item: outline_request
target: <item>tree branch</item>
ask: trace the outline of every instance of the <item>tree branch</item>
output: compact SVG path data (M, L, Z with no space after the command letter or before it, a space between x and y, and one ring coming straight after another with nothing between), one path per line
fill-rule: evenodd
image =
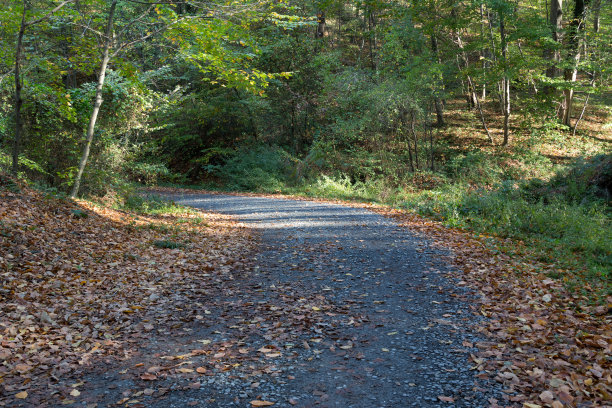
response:
M70 3L72 3L76 0L66 0L60 4L53 9L45 15L44 16L32 21L27 22L24 24L24 28L37 24L51 17L54 13L58 11L66 5Z

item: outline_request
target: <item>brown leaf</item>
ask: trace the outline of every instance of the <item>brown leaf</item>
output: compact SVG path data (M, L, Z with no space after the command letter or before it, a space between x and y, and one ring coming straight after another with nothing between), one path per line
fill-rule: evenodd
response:
M443 396L438 396L438 398L440 401L452 403L455 401L453 397Z
M271 406L275 404L274 402L263 400L254 400L250 401L250 404L255 407Z
M539 395L540 400L541 400L545 403L550 403L554 400L554 396L552 392L547 390L546 390Z
M33 368L29 365L25 364L18 364L15 366L15 370L23 374L31 370Z
M140 377L142 380L149 381L157 380L157 376L155 374L149 373L143 373Z
M20 399L25 399L29 396L28 395L27 391L23 391L18 393L15 395L15 398Z
M559 400L565 404L569 405L573 403L574 399L569 393L563 390L562 390L558 392L558 394Z

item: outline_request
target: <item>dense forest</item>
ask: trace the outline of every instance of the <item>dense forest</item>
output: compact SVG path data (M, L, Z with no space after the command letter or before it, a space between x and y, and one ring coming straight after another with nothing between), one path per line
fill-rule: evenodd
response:
M610 214L612 187L612 96L610 87L612 3L607 0L548 1L464 0L399 1L373 0L268 1L190 0L181 1L115 0L0 0L0 167L52 193L93 196L114 195L129 203L135 183L189 185L228 190L274 192L377 201L412 209L451 225L537 242L537 257L544 261L564 259L568 268L583 270L605 282L612 264Z

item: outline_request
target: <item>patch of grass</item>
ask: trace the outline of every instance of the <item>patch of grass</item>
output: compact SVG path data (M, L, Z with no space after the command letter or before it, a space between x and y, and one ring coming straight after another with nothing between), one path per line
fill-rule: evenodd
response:
M158 248L167 249L178 249L185 248L185 244L178 242L170 240L156 240L158 241L154 241L153 245Z
M285 151L279 148L267 146L258 146L253 148L244 148L236 152L221 166L213 166L208 170L211 174L223 180L226 188L230 190L241 191L278 191L290 182L290 175L294 159Z
M514 184L506 183L491 191L482 189L474 190L463 184L456 184L434 192L418 192L408 196L404 202L403 207L440 220L448 225L520 240L528 243L528 248L535 260L556 265L556 269L565 270L564 279L590 282L601 289L600 298L612 293L610 285L612 266L612 222L606 205L600 202L586 203L568 202L560 198L546 202L542 200L536 202L525 199L523 190Z
M127 210L142 214L154 215L183 213L187 211L193 211L178 205L173 201L165 199L158 195L150 195L128 194L125 198L121 209Z
M136 228L143 229L147 229L158 232L166 234L174 233L179 232L180 228L176 226L164 224L162 223L147 223L149 224L139 226Z
M89 217L89 214L86 212L82 210L78 209L73 209L71 212L73 217L76 219L84 219Z
M206 227L210 226L206 223L205 223L203 219L199 217L196 217L192 218L178 218L175 222L175 223L179 224L200 225Z

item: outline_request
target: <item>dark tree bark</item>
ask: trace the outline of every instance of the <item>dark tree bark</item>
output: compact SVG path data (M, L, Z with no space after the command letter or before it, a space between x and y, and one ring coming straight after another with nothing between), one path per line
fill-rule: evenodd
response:
M569 30L568 49L568 62L571 67L564 70L564 80L571 83L576 82L578 70L578 65L580 61L583 42L582 35L585 27L586 11L586 7L588 4L588 0L576 0L575 5L573 18L570 24ZM564 90L562 107L560 111L560 118L562 123L570 127L574 91L571 87Z
M507 72L508 56L507 57L508 50L507 35L506 35L504 15L500 11L500 32L503 63L504 65L504 76L502 80L502 89L503 111L504 116L503 133L503 140L502 145L505 146L509 143L509 128L510 106L510 79Z
M326 21L325 14L322 10L317 13L317 18L318 24L317 28L316 35L317 38L321 38L325 36L326 26Z
M593 30L595 33L599 33L600 29L600 13L602 2L602 0L595 0L593 4L593 11L594 15L593 26Z
M19 170L19 156L21 149L23 127L21 115L21 109L23 102L21 95L22 87L20 72L22 52L23 39L27 25L26 24L26 19L27 5L25 0L20 28L18 35L15 58L14 78L15 80L15 93L14 97L15 130L12 157L12 173L16 176Z
M561 42L561 35L563 15L562 4L563 0L551 0L551 5L549 17L549 23L551 28L553 41L560 45ZM560 49L550 50L546 56L551 62L549 67L546 73L549 78L554 78L559 76L560 72L557 65L560 61Z
M21 152L21 147L23 135L23 123L21 115L21 110L23 103L21 93L23 86L21 79L21 63L23 52L23 39L27 28L44 21L67 4L71 3L75 0L66 0L61 3L42 17L31 21L26 22L26 14L29 7L28 0L23 0L23 13L17 40L14 72L15 84L14 105L15 115L15 125L14 140L12 156L12 174L17 175L19 168L19 156Z
M443 105L441 100L437 93L434 93L434 103L436 114L437 119L436 124L437 127L441 127L445 126L445 123L443 113ZM440 59L438 49L438 43L436 35L432 33L431 38L431 48L438 63L440 63Z

